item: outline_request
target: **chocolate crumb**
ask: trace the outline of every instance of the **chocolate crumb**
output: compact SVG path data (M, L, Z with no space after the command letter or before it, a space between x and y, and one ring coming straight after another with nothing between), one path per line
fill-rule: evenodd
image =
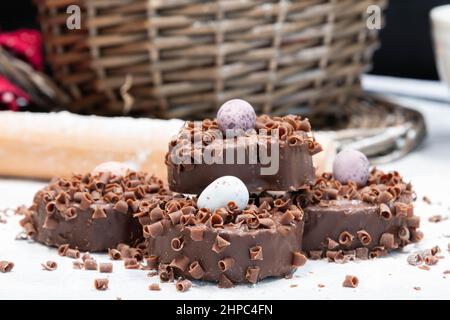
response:
M450 274L450 270L446 270L442 273L446 275L449 274Z
M139 264L136 258L127 258L125 259L124 260L124 265L125 269L139 269Z
M421 265L417 267L420 269L425 270L427 271L430 270L430 267L426 265Z
M86 259L88 260L84 261L84 266L85 270L96 270L98 269L98 265L96 260L94 259Z
M346 275L346 276L343 282L343 287L354 288L358 287L359 283L359 279L355 276L351 275Z
M109 280L104 278L105 279L95 279L94 283L95 289L96 289L100 291L104 291L108 289Z
M9 261L0 261L0 272L2 273L6 273L11 272L14 267L14 263Z
M53 261L46 261L48 262L44 263L41 264L44 270L51 271L53 271L57 269L57 263Z
M421 290L421 287L419 287L415 286L414 289L414 290L419 291Z
M73 269L81 270L84 266L84 264L82 262L78 261L74 261L73 264Z
M318 284L319 289L320 288L324 288L326 286L323 284Z
M151 271L147 273L148 278L149 277L153 277L157 275L158 273L155 271Z
M443 216L439 214L438 215L434 215L428 218L428 221L432 223L437 223L447 220L448 218L447 216Z
M426 196L423 196L422 201L426 203L427 204L431 205L432 203L430 199Z
M112 273L113 269L113 264L111 263L100 263L99 265L99 269L100 273Z
M291 283L290 288L295 288L299 286L296 284L292 284Z
M149 290L154 291L161 291L161 289L159 285L160 284L155 283L151 283L153 284L149 285Z

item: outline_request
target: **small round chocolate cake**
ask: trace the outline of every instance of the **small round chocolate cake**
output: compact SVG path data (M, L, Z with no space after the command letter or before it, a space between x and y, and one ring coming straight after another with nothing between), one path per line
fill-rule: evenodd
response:
M110 248L114 248L120 243L132 245L143 240L142 228L135 215L145 209L149 201L156 197L164 197L168 192L164 187L162 181L151 175L128 171L123 175L116 175L110 172L91 173L56 179L36 194L32 205L21 223L29 235L37 241L47 245L56 247L65 244L82 251L97 252L106 251Z
M231 287L235 283L254 283L266 277L283 277L291 275L297 268L306 263L306 258L301 252L303 221L303 210L292 204L290 199L266 195L251 196L248 206L243 210L239 210L233 202L222 208L211 210L197 207L196 200L178 195L169 200L153 199L151 209L140 217L147 246L147 253L159 268L161 279L167 281L179 276L191 279L219 282L219 287Z

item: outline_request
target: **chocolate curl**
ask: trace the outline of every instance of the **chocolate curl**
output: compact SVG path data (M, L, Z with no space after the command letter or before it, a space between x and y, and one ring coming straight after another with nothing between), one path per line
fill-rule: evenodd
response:
M294 135L290 135L287 140L289 146L291 147L298 146L303 144L303 140L300 136L293 134Z
M294 221L295 217L288 209L280 218L280 223L283 225L289 225Z
M45 207L46 214L49 215L53 215L56 211L56 206L55 202L52 201L52 202L47 203Z
M149 290L152 291L160 291L161 289L159 285L160 284L155 283L151 283L153 284L149 285Z
M204 271L200 265L198 261L195 261L191 263L188 270L189 274L195 279L197 280L201 279L204 275Z
M270 218L261 218L263 219L259 219L259 222L260 226L269 229L274 228L276 225L274 221Z
M11 272L14 267L14 263L9 261L0 261L0 272L2 273L6 273Z
M59 246L57 251L60 256L66 256L67 250L69 249L69 245L68 244L64 244Z
M112 273L113 269L113 264L111 263L100 263L99 266L99 272L102 273Z
M257 229L260 225L260 220L257 216L253 215L249 215L246 219L246 223L247 225L250 229Z
M75 208L71 207L62 212L61 214L65 219L67 221L74 219L77 217L77 212Z
M184 215L184 213L180 218L180 223L184 226L196 225L195 224L195 215L193 214L188 214Z
M296 128L301 131L310 132L312 128L308 118L304 118L306 119L301 120L299 126Z
M160 279L161 282L166 282L173 281L174 277L174 274L172 268L167 264L162 264L162 262L159 266L158 271L159 271Z
M114 205L113 209L117 211L117 212L124 213L128 213L128 205L126 201L122 200L120 200Z
M195 207L191 206L188 206L181 208L181 212L182 210L183 215L193 215L197 212L196 211Z
M412 204L408 204L402 203L399 202L394 204L396 215L399 216L412 217L413 215L413 206Z
M424 261L426 265L435 265L437 264L439 260L436 256L432 255L429 255L424 257Z
M80 254L79 250L73 249L68 248L65 253L65 256L73 259L78 259L80 258Z
M306 256L299 252L294 252L292 256L292 266L296 267L300 267L306 264L307 260Z
M139 269L140 266L137 259L135 258L125 258L124 261L124 265L125 269Z
M122 258L127 258L131 257L130 252L130 247L128 245L121 243L117 245L117 250L120 251Z
M122 257L121 252L119 250L113 249L108 249L108 254L112 260L120 260Z
M378 197L378 202L381 203L387 203L393 200L394 198L394 196L390 193L388 191L384 191L380 193Z
M200 223L205 223L210 218L211 214L210 210L206 208L200 208L197 213L196 216L197 221Z
M299 207L291 205L289 210L286 211L289 212L295 217L295 220L299 221L303 219L304 215L304 214L303 210Z
M56 228L58 225L58 221L50 216L46 216L44 223L42 227L45 229L52 230L56 229Z
M177 281L176 286L177 291L181 292L185 292L189 290L192 286L192 282L188 280L179 280L181 281Z
M392 249L399 247L396 245L394 235L390 233L383 233L380 238L379 244L389 250Z
M359 240L363 246L369 246L372 241L372 239L370 235L367 231L363 230L361 230L357 232L357 236Z
M410 238L410 232L408 228L404 226L403 226L399 228L398 235L399 238L404 241L408 241Z
M259 275L260 271L260 267L256 266L251 266L247 268L247 269L245 277L247 281L253 284L255 284L258 280Z
M221 215L217 213L214 213L210 218L210 222L209 220L210 225L214 228L222 228L224 223L223 219Z
M37 231L36 230L32 223L26 223L23 227L23 228L25 232L28 237L33 237L35 236Z
M226 247L230 246L230 242L229 242L223 238L219 235L218 234L213 245L212 250L217 253L220 253L226 249Z
M230 280L223 274L221 274L219 280L218 287L221 288L230 288L234 287L234 285L231 280Z
M344 260L344 256L341 250L337 251L326 251L325 255L328 259L329 261L336 262L340 262Z
M346 247L350 247L352 243L354 237L349 232L345 231L339 235L338 243L339 242L342 246Z
M80 270L83 268L84 264L82 262L78 261L73 261L73 269Z
M167 202L165 208L168 214L172 213L181 209L181 205L175 200L170 200L172 201Z
M204 233L205 229L203 226L193 226L195 227L190 227L190 236L193 241L203 241L204 237Z
M172 212L168 214L170 220L173 225L176 225L180 223L180 220L182 215L182 211L181 210L177 210L179 211Z
M263 250L261 246L256 246L249 249L250 256L250 260L263 260Z
M190 262L188 257L183 255L181 255L172 260L172 261L169 266L180 270L184 272L187 268L189 266L189 262Z
M86 254L83 254L81 258L83 262L89 259L93 259L92 258L89 253L84 253Z
M95 289L100 291L104 291L108 289L109 280L105 278L106 279L95 279L94 281L94 285Z
M157 207L154 207L150 212L150 218L152 222L154 222L162 220L164 216L164 212L161 208Z
M155 255L150 255L150 256L146 258L147 266L150 270L156 270L158 267L159 261L159 257Z
M413 242L418 242L422 240L424 236L422 232L418 230L412 229L410 231L411 235L410 240Z
M181 237L176 237L171 240L171 247L174 251L178 252L182 250L184 245L183 238Z
M69 196L66 192L62 191L56 196L55 201L56 210L63 211L68 207L70 201L70 197Z
M234 266L235 262L235 261L233 258L229 257L224 259L223 259L218 262L218 266L221 272L224 272L228 270Z
M311 260L320 260L322 258L323 252L320 250L312 250L314 251L309 251L308 254L308 258Z
M357 287L359 283L359 279L355 276L351 275L346 275L346 276L343 282L343 287L354 288L356 288Z
M131 258L135 258L138 261L142 261L143 259L143 257L142 250L137 248L130 248L129 251L129 255Z
M145 238L149 238L150 237L155 238L162 235L164 231L164 227L161 221L159 221L149 225L145 225L143 228L143 233Z
M79 200L79 205L80 209L84 211L88 210L93 203L94 203L94 199L92 197L90 193L84 192L85 193L81 193Z
M325 188L323 191L323 193L326 199L330 200L334 200L337 199L338 194L338 190L333 188Z
M380 205L380 215L383 219L387 220L391 220L393 216L390 209L386 204L382 203Z
M96 270L98 269L98 265L96 260L94 259L88 259L84 261L84 266L85 270L97 271Z
M356 258L362 260L367 260L368 258L369 252L368 248L356 248L355 253Z
M290 205L291 201L291 199L287 199L285 200L281 199L277 199L275 200L274 201L274 206L279 209L285 209Z
M136 198L134 192L130 191L126 191L123 193L123 197L125 201L132 200L136 200Z
M332 239L331 238L327 238L325 242L325 246L326 246L328 250L333 250L337 248L338 246L339 248L339 243Z
M260 201L262 201L259 207L259 211L261 211L265 210L270 211L272 209L270 204L268 200L264 200L260 199ZM273 200L270 201L273 203Z
M92 219L96 219L105 218L107 217L105 212L103 208L98 205L97 205L92 216Z
M42 263L41 266L42 266L44 270L49 271L53 271L57 269L57 263L53 261L47 261L46 263Z

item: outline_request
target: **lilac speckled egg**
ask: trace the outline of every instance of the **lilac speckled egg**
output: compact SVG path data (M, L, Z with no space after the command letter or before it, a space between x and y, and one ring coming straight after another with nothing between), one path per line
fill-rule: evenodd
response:
M219 126L221 130L224 135L233 136L240 135L241 133L255 128L256 122L256 115L254 110L252 106L247 102L243 100L239 99L234 99L228 101L222 105L217 114L217 119Z
M99 165L91 172L92 175L96 175L100 173L110 172L113 175L117 177L122 177L126 175L128 170L132 170L133 169L129 166L123 163L119 162L115 162L111 161L113 162L106 162Z
M365 186L367 183L370 171L370 163L366 156L361 152L356 150L350 149L345 149L338 153L334 161L333 168L333 174L336 179L342 183L348 183L348 181L353 181L359 186Z

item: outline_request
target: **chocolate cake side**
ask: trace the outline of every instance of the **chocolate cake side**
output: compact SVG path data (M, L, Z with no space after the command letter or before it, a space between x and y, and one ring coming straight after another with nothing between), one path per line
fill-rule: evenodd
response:
M423 236L419 229L421 219L413 214L413 204L414 194L410 184L405 183L397 172L386 173L376 170L372 170L366 187L358 187L352 183L344 185L335 180L330 174L326 174L319 178L314 186L304 190L294 195L294 203L303 203L305 214L305 225L302 248L312 260L326 257L333 261L342 261L355 258L364 259L381 256L392 250L400 248L410 243L419 241Z
M124 177L115 177L109 173L78 175L54 180L36 194L33 202L21 224L30 236L35 240L47 245L56 247L65 244L83 251L96 252L106 251L110 248L114 248L120 243L132 245L143 240L142 228L138 220L133 215L141 210L148 200L154 197L163 196L169 192L164 187L162 181L153 176L134 172L130 172Z
M246 185L250 192L258 192L266 190L277 191L292 191L314 182L315 178L315 171L311 156L321 151L321 146L313 139L309 121L298 116L272 117L265 115L257 117L255 130L246 133L240 139L223 137L216 120L204 120L198 128L193 122L187 122L176 138L171 141L166 158L169 186L172 191L193 194L198 194L215 179L228 175L234 176L242 180ZM260 160L262 150L270 159L272 146L276 143L280 154L274 160L278 161L278 172L270 174L261 174L261 168L267 168L271 165ZM222 163L206 163L200 155L204 155L205 148L215 149L216 154L224 155ZM191 163L175 163L173 158L180 155L188 158ZM243 163L237 162L239 148L245 148ZM232 154L235 161L231 163L226 162L225 156L227 153ZM250 158L251 153L253 149L256 154L252 162ZM271 138L271 132L278 132L276 138ZM262 135L263 129L268 135ZM195 139L200 140L195 144Z
M216 209L213 213L207 209L198 209L194 200L182 197L166 201L154 201L156 205L146 216L140 218L143 228L149 255L158 262L161 279L166 280L178 276L190 279L218 282L220 287L229 287L236 283L254 283L266 277L283 277L291 275L298 267L306 263L306 258L301 252L301 245L303 229L303 213L301 209L292 205L289 199L265 197L251 197L250 204L243 210L237 210L232 202L225 208Z

